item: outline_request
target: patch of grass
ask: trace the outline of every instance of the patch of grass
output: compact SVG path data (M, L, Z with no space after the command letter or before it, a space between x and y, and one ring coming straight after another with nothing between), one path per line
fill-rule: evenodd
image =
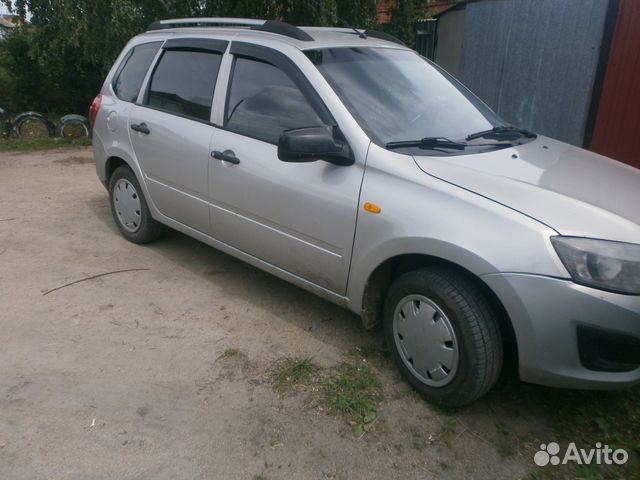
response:
M370 430L378 415L379 406L383 398L383 391L381 383L376 374L363 359L355 363L341 363L337 368L325 369L313 363L312 358L290 358L286 357L277 361L272 373L273 389L282 394L287 393L304 387L311 391L311 403L317 405L326 413L344 418L353 428L354 433L359 436Z
M322 386L322 393L321 404L328 413L340 415L348 420L354 426L355 434L362 434L367 430L367 426L377 418L379 405L383 398L381 382L368 365L343 363L335 370L334 374L325 379Z
M500 401L520 404L525 411L529 406L547 413L555 438L536 439L533 443L535 454L541 443L558 442L561 447L560 455L561 459L569 443L574 442L577 448L588 450L595 448L597 441L614 449L623 448L628 452L629 460L624 466L599 464L593 462L589 465L580 465L572 461L566 465L538 467L533 463L533 452L531 456L532 470L528 478L532 479L549 480L571 478L609 480L623 478L627 480L640 480L640 388L611 391L578 391L553 389L518 383L494 392L493 397L504 397Z
M219 358L223 359L227 359L235 357L244 356L244 354L237 348L227 348L222 354Z
M454 407L449 407L449 406L432 403L430 407L438 413L445 417L457 417L461 409Z
M396 388L392 396L394 400L410 399L414 401L423 401L420 394L411 387L406 385L402 385L398 386L396 384L395 388Z
M22 137L20 138L0 138L0 152L5 151L32 151L56 149L71 148L77 148L86 147L91 145L91 140L86 138L58 138L42 137L26 138Z
M84 128L85 127L79 124L67 124L64 129L64 134L65 138L81 139L86 137L86 133Z
M222 365L226 368L231 370L239 368L245 371L249 370L251 367L251 363L248 358L248 356L237 348L228 348L219 356L217 360L220 360Z
M283 393L290 391L293 387L311 382L314 376L322 369L314 363L311 358L284 358L277 366L273 374L274 387L276 391Z
M457 418L450 416L445 421L439 429L438 436L442 441L446 447L451 448L452 446L453 434L456 432Z
M496 419L494 424L496 429L497 437L495 442L498 453L505 458L510 458L514 456L516 452L515 448L514 435L505 423L500 420Z
M21 137L28 138L38 138L47 137L49 133L47 127L39 121L27 120L22 124L21 131Z

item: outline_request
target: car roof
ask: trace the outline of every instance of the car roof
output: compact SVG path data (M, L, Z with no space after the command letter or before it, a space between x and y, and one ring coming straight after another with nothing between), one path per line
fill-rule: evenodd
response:
M289 45L301 50L338 47L373 47L406 48L400 41L390 36L386 40L384 32L358 30L359 33L365 33L369 35L359 35L353 28L325 27L315 27L311 26L297 27L281 22L245 19L187 19L167 20L152 24L151 29L136 38L163 37L199 36L241 41L255 41L263 45L275 47ZM205 26L203 20L210 20L220 26ZM261 25L275 25L275 29L263 30ZM253 26L244 26L243 22L250 22ZM279 26L284 26L284 33L279 31ZM292 28L294 36L289 35ZM188 26L191 20L193 26Z

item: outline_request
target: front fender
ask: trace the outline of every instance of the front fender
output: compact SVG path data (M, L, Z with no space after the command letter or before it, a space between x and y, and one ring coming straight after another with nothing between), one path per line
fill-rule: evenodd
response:
M553 229L502 204L426 174L420 170L410 156L399 154L371 145L362 187L347 295L349 308L358 314L362 312L364 292L371 274L384 262L400 255L415 254L435 257L454 263L478 276L500 272L520 272L567 278L568 274L555 253L549 238L557 233ZM371 213L362 208L367 201L382 208L379 214Z

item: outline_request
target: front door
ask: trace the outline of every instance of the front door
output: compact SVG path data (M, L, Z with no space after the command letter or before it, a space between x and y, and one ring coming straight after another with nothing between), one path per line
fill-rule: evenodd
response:
M223 128L215 129L211 146L212 154L210 172L211 221L214 236L224 242L287 271L339 294L345 293L355 228L359 191L363 173L362 165L358 163L348 167L338 166L320 160L309 163L284 163L277 158L277 143L282 130L333 123L331 117L300 72L276 55L264 57L235 52L233 61Z

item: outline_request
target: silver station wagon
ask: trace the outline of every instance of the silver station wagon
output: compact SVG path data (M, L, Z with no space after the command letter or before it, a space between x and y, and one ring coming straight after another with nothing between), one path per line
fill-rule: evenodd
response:
M382 325L390 353L406 380L429 401L455 407L470 403L492 389L505 361L516 362L521 380L550 386L582 389L630 386L640 382L640 170L506 123L454 78L386 33L353 29L298 27L276 21L208 18L160 21L130 41L116 61L90 111L94 129L93 144L98 176L108 190L113 217L124 238L140 244L155 240L168 226L358 313L367 329Z

